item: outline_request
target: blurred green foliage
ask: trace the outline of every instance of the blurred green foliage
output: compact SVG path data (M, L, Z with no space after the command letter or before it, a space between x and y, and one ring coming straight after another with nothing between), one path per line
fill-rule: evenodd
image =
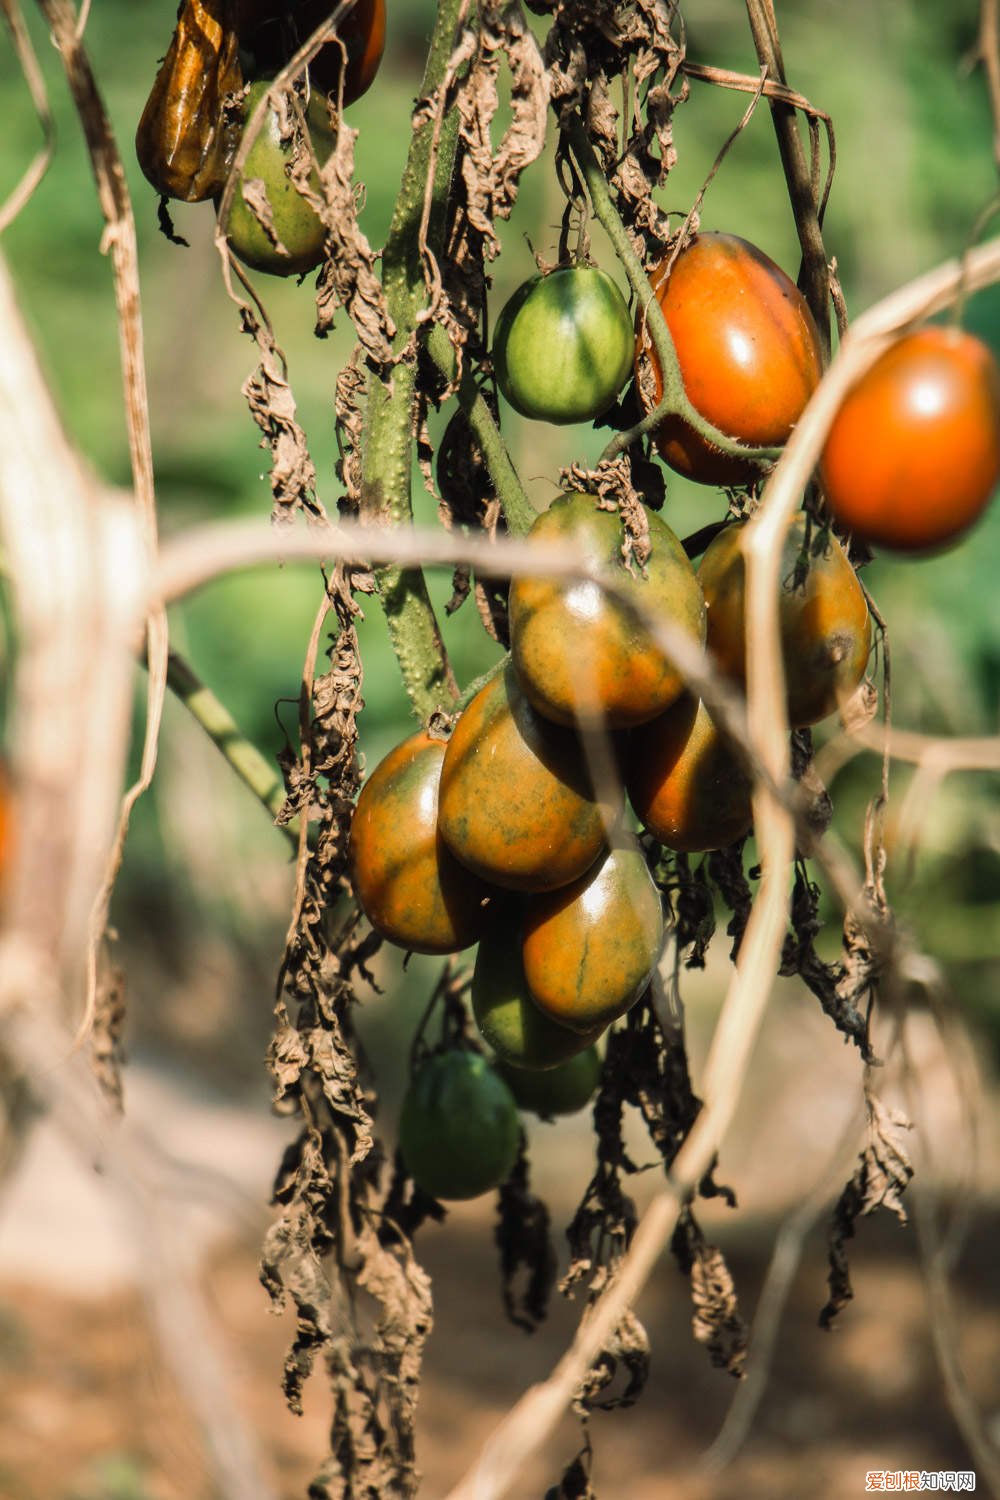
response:
M973 62L977 0L904 0L887 6L862 0L778 0L789 82L834 118L838 167L825 227L852 312L945 257L958 253L996 187L985 85ZM87 27L88 46L122 150L138 226L156 473L163 532L224 516L256 513L264 526L270 505L265 456L239 389L257 361L221 284L209 205L174 206L174 222L190 248L172 246L157 231L155 196L134 163L134 128L174 23L175 1L94 0ZM100 252L101 222L82 139L60 68L33 6L26 12L56 120L57 149L49 172L2 242L69 429L93 466L111 482L129 482L110 266ZM879 558L864 575L891 627L894 715L906 727L949 734L995 734L1000 710L1000 622L993 580L1000 539L1000 506L965 542L943 557L904 563ZM322 591L316 570L300 566L233 576L213 585L172 612L175 641L263 749L276 753L293 721L304 650ZM949 965L967 999L987 1015L983 971L1000 958L1000 808L995 777L955 776L925 809L914 871L890 869L892 894ZM128 866L151 908L184 867L177 832L186 820L211 819L210 798L234 798L241 844L201 875L189 869L178 921L217 920L228 911L237 934L254 927L254 895L233 896L228 866L285 862L285 847L220 764L203 772L209 790L169 775L138 811ZM388 49L376 86L349 111L366 195L362 224L375 247L384 239L409 137L409 117L434 12L432 0L390 1ZM794 271L797 243L767 108L763 103L726 157L704 200L702 225L739 232ZM326 342L314 340L310 288L275 280L259 286L283 348L328 507L336 503L333 381L353 342L345 318ZM680 222L749 97L694 81L676 117L677 166L661 199ZM528 172L494 272L495 308L535 269L531 248L554 260L561 200L548 157ZM559 466L596 457L604 437L589 428L551 429L504 412L505 432L530 495L541 506L556 490ZM363 746L371 762L407 730L409 714L377 608L368 602L362 632L366 671ZM41 133L7 36L0 37L0 199L6 198L38 148ZM701 0L687 9L690 58L756 76L756 63L740 0ZM843 771L836 786L842 835L857 848L863 804L877 787L877 762L866 755ZM469 602L445 628L459 674L466 681L495 657ZM721 515L719 493L669 477L667 517L681 535ZM1000 352L1000 294L993 290L968 305L967 322ZM449 577L438 573L431 586L439 607L450 593ZM594 252L614 272L604 239L595 229ZM434 503L425 496L417 502L421 518L433 525ZM170 713L167 731L183 737L182 714ZM279 931L280 901L267 919Z

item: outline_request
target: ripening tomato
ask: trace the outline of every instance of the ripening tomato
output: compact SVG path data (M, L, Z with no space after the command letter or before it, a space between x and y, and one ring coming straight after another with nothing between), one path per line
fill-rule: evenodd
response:
M232 251L251 268L277 275L302 274L319 264L324 254L325 228L320 217L293 184L287 170L293 157L293 146L282 143L279 114L268 105L260 131L251 146L232 200L227 223L223 226ZM312 149L322 166L335 146L325 105L321 97L314 94L304 112ZM244 197L244 186L253 182L262 182L265 200L261 211L269 217L277 243L272 240ZM270 84L262 80L250 86L244 108L244 119L248 121ZM314 167L308 178L310 190L321 196L321 181Z
M653 271L651 282L674 342L685 391L694 408L724 435L751 447L773 447L785 444L822 374L822 355L817 328L804 298L782 269L757 247L732 234L698 233L678 257L667 278L668 257ZM668 417L656 428L655 440L662 457L675 470L699 482L727 485L750 483L758 471L752 462L726 454L707 442L679 417ZM640 319L635 358L647 353L652 373L652 393L643 398L651 411L663 395L662 372L642 317Z
M628 308L615 282L599 268L580 265L560 268L525 282L505 305L497 321L493 347L493 364L502 393L514 408L524 416L557 424L588 420L602 413L614 400L631 370L634 335Z
M399 1123L399 1144L404 1164L417 1185L437 1199L468 1200L502 1184L516 1164L522 1131L513 1093L481 1054L452 1050L432 1057L417 1069L404 1098Z
M579 880L559 890L530 898L524 904L522 951L525 979L532 1002L551 1020L589 1036L626 1013L644 994L661 955L664 930L660 897L639 848L624 846L613 848L595 867Z
M391 942L414 952L442 954L459 950L476 941L485 923L491 889L453 858L437 830L438 789L446 744L420 731L392 750L378 765L363 787L352 821L349 856L352 882L358 901L373 927Z
M834 419L821 458L820 473L829 508L841 525L872 546L907 552L937 548L955 540L972 525L986 507L1000 478L1000 371L990 350L979 339L954 327L929 326L900 339L885 352L847 394Z
M520 1110L533 1112L546 1119L578 1112L592 1099L600 1083L602 1065L597 1047L592 1045L565 1062L545 1071L531 1070L498 1061L495 1068L510 1089Z
M378 71L385 45L386 19L386 0L359 0L337 25L338 40L325 44L309 65L308 76L312 88L330 95L336 101L345 59L340 43L347 52L343 86L343 105L349 105L366 92ZM283 68L306 38L332 13L331 0L239 0L238 22L241 44L251 56L256 75L273 75Z
M716 726L703 704L687 693L658 718L638 729L630 739L627 789L631 804L644 827L664 846L681 852L701 852L728 846L749 832L752 822L751 779L743 762Z
M791 520L781 556L779 616L789 722L794 727L814 724L834 712L858 687L864 675L871 646L871 623L864 594L843 548L831 532L824 537L813 522L807 550L807 517L801 512ZM698 571L708 610L707 648L723 672L742 684L746 679L744 523L727 527L714 538L703 557Z
M536 713L521 690L510 664L478 691L459 718L446 751L440 782L438 825L445 842L462 863L485 880L510 889L534 891L554 889L576 878L594 863L621 808L621 801L600 803L589 776L580 742L572 732L550 723Z
M523 577L513 581L509 595L512 658L521 686L531 703L543 716L561 724L603 722L612 728L628 727L660 714L682 689L683 681L638 617L607 593L596 582ZM631 573L621 564L622 531L618 513L599 509L595 496L573 492L557 498L532 526L528 540L545 545L568 540L659 620L677 626L699 646L705 640L705 611L701 589L693 568L676 536L656 514L648 514L652 549L643 578L637 564Z
M501 1061L529 1071L546 1071L566 1062L594 1043L606 1028L599 1024L584 1032L562 1025L541 1012L529 993L522 960L523 906L516 898L495 914L480 942L471 989L473 1014L481 1034Z

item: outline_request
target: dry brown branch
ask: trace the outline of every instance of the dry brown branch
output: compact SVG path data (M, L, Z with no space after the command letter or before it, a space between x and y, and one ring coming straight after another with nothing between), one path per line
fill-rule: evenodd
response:
M31 197L48 168L52 158L55 142L54 122L43 77L17 0L0 0L4 16L11 34L13 47L29 90L42 130L43 144L0 209L0 235L4 232L17 217Z
M130 196L115 137L82 40L86 11L79 18L67 0L38 0L50 26L53 42L60 54L85 136L105 225L101 248L111 254L118 323L126 421L134 492L142 536L149 554L155 552L157 532L152 456L140 302L136 236ZM98 946L106 927L113 887L122 859L132 808L152 781L167 678L168 635L166 611L153 602L146 618L146 650L148 666L147 715L139 778L122 799L115 842L109 852L103 884L95 899L91 920L86 1003L81 1021L81 1034L85 1033L93 1018L97 992Z
M221 1492L232 1500L271 1500L225 1382L208 1309L203 1305L156 1155L126 1125L118 1123L84 1055L74 1052L71 1020L79 1013L94 906L113 845L128 741L136 646L145 606L147 558L134 508L111 496L83 469L59 425L5 269L0 267L0 487L0 519L11 575L19 644L12 703L14 724L15 836L0 938L0 1025L5 1049L73 1148L100 1165L128 1211L153 1320L169 1366L205 1435Z

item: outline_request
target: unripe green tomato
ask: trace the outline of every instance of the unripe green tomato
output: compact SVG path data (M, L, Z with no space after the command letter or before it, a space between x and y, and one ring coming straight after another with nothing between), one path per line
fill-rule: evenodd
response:
M432 1057L416 1071L403 1100L399 1126L399 1146L407 1170L421 1189L438 1199L468 1200L498 1186L508 1177L517 1160L522 1132L516 1104L511 1091L482 1055L468 1051L450 1051Z
M557 1067L590 1046L603 1032L604 1026L593 1027L585 1034L561 1025L542 1014L529 996L521 954L522 928L520 903L514 902L492 921L479 945L471 992L473 1012L479 1030L501 1061L522 1069L542 1071Z
M443 954L455 952L476 942L484 925L491 889L457 861L444 844L437 829L438 786L446 745L420 730L389 752L364 783L352 821L349 851L351 879L359 903L375 930L398 946L418 953Z
M537 711L557 723L603 723L612 728L630 727L661 714L682 690L683 680L638 617L594 581L524 577L513 580L509 595L512 658L523 691ZM579 492L560 495L532 526L527 540L553 546L563 541L581 549L590 561L658 621L677 627L698 647L705 641L706 617L702 591L694 570L674 532L655 514L648 515L651 550L644 577L636 564L635 574L626 570L621 559L622 531L618 513L597 508L595 496Z
M281 143L278 112L268 106L260 130L251 147L232 198L225 230L232 251L251 268L278 275L299 275L317 266L324 256L325 229L321 219L293 184L287 172L293 149ZM304 113L313 151L321 166L336 146L323 98L313 95ZM243 184L255 180L262 182L279 246L273 243L243 195ZM261 80L251 84L244 107L244 119L248 121L271 83ZM314 167L308 178L310 189L320 196L323 188Z
M592 419L611 405L627 379L632 365L634 334L628 308L615 282L597 267L570 266L531 278L514 293L497 320L493 349L493 363L502 393L516 410L529 418L563 424Z
M661 716L642 726L630 737L627 788L631 803L644 828L665 847L684 852L701 852L728 846L749 832L752 825L752 782L748 771L729 741L721 734L702 703L686 693Z
M597 1046L590 1046L569 1060L546 1071L530 1070L498 1061L495 1068L511 1090L521 1111L530 1111L544 1118L573 1114L583 1109L593 1097L600 1083L602 1065Z
M489 883L516 890L550 890L575 879L591 866L604 845L608 829L621 812L620 800L606 806L598 801L577 736L539 716L522 693L510 664L477 692L458 719L446 752L440 781L438 826L447 845L461 862Z
M530 997L547 1019L590 1036L624 1014L642 997L656 968L662 948L664 929L660 896L638 846L613 847L583 878L554 892L534 896L524 903L522 949L525 979Z

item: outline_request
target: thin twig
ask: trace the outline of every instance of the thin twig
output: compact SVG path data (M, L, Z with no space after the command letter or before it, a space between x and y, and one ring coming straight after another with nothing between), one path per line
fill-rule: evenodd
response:
M978 40L978 51L985 73L994 128L993 141L993 151L995 163L1000 171L1000 7L997 0L980 0L980 20Z
M11 225L30 199L50 165L55 147L55 125L43 76L17 0L0 0L4 16L11 34L12 43L31 96L42 131L43 144L0 209L0 235Z
M781 98L770 99L772 117L802 253L801 287L815 319L826 359L830 351L830 316L829 272L819 219L819 203L799 135L795 109ZM770 78L782 83L786 82L773 6L766 0L745 0L758 59Z

